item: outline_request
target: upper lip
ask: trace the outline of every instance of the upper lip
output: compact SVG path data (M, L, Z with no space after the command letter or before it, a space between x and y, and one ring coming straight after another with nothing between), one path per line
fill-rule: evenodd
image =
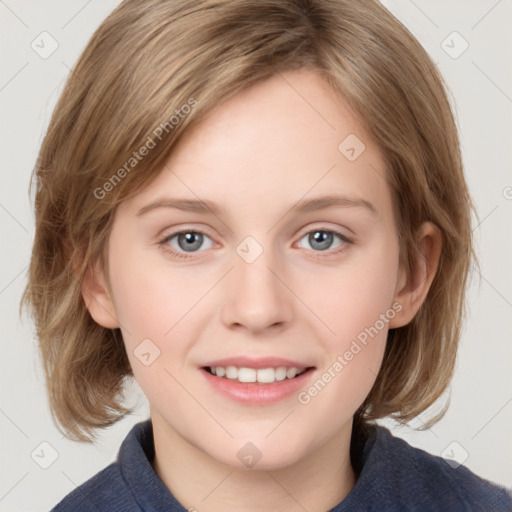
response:
M290 368L294 367L299 370L308 368L312 366L304 363L288 359L273 357L250 358L245 356L233 357L206 362L202 367L223 367L234 366L238 368L250 368L259 369L270 368L285 367Z

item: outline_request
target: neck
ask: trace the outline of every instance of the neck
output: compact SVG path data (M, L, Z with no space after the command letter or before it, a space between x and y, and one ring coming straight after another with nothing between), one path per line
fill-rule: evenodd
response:
M292 465L274 470L239 469L218 461L183 438L157 415L152 413L153 431L155 446L154 470L176 499L187 508L204 512L227 512L243 510L247 512L266 510L293 512L307 510L311 512L329 510L341 502L355 485L356 477L350 461L350 442L352 427L352 421L336 436Z

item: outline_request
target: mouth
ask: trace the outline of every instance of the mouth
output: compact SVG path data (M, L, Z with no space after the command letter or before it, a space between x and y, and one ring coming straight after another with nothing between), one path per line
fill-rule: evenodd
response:
M221 379L229 380L235 382L263 385L274 384L280 382L292 380L310 371L314 370L315 367L307 367L285 366L259 368L247 367L239 367L231 365L227 366L206 366L201 369L212 375Z
M251 357L243 355L221 359L211 360L203 363L199 368L210 388L231 400L246 406L266 406L290 399L294 396L314 378L316 367L301 361L278 357Z

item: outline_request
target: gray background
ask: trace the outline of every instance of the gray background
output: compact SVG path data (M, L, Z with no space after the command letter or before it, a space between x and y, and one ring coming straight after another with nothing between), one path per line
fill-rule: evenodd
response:
M511 159L512 63L511 0L450 1L434 0L384 0L384 4L413 32L438 64L447 81L460 128L467 178L481 218L473 220L482 274L474 276L469 297L470 311L462 341L455 375L450 388L451 404L446 417L427 431L414 431L428 415L429 411L400 429L390 420L380 422L413 445L451 460L452 465L461 461L479 476L512 487L511 441L512 411L511 359L512 257L511 229L512 190ZM65 440L51 422L33 327L28 320L18 317L18 304L25 282L34 229L33 209L28 194L29 177L50 115L66 77L94 30L119 2L112 0L46 0L0 0L0 50L2 60L0 82L1 149L0 223L1 235L0 299L2 320L0 428L1 450L0 511L47 511L66 494L115 459L121 441L133 425L149 416L146 400L135 383L128 389L129 404L137 404L137 413L103 433L95 447ZM52 49L52 44L59 44L51 55L39 55ZM440 410L443 399L431 411Z

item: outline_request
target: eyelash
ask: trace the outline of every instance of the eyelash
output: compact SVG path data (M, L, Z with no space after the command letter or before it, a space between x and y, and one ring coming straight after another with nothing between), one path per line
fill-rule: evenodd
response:
M319 232L332 234L340 238L343 243L342 245L334 250L318 251L313 251L314 257L319 259L340 254L347 250L347 246L354 242L340 232L330 229L317 228L304 233L299 240L300 240L309 234ZM163 251L174 257L185 259L193 258L195 253L203 251L198 251L187 254L185 253L176 251L170 248L168 242L178 235L190 233L200 234L210 238L210 236L205 232L199 229L191 229L187 230L183 230L175 232L165 236L158 244Z

